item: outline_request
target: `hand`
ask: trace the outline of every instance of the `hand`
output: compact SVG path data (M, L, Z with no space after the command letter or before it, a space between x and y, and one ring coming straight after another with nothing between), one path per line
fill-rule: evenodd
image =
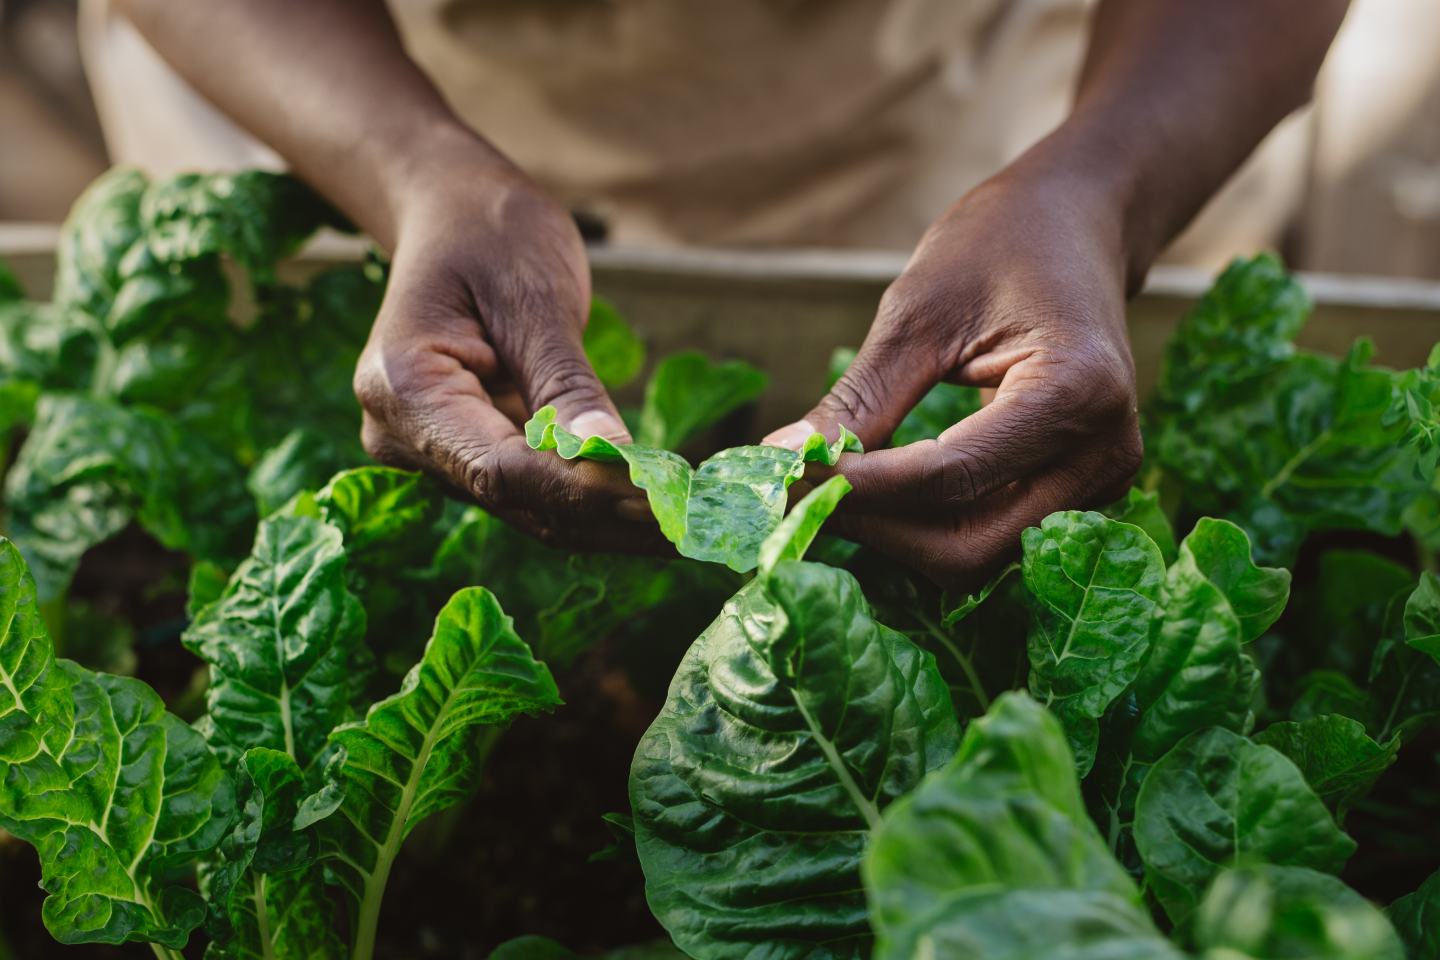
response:
M856 432L870 452L844 457L838 468L855 486L836 517L838 531L908 564L946 585L972 585L1017 551L1020 531L1055 510L1100 505L1121 495L1142 462L1134 376L1125 323L1126 264L1119 210L1102 189L1022 163L964 197L929 229L902 275L888 288L870 332L851 367L804 420L771 434L767 441L790 446L815 429L833 437L842 423ZM890 450L881 449L910 408L941 380L996 390L993 399L978 412L929 440Z
M643 549L659 538L642 494L614 467L537 455L526 446L521 427L533 410L552 403L570 429L627 443L631 437L584 355L581 340L590 297L588 266L580 236L568 214L512 167L493 159L476 167L467 162L427 168L397 210L393 262L388 290L355 373L355 390L364 411L362 441L378 462L429 472L462 495L546 541L570 546Z

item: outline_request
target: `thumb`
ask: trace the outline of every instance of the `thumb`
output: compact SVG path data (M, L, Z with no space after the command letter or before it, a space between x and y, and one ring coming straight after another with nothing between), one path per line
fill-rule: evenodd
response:
M557 422L581 437L597 435L618 443L630 443L632 439L615 406L584 353L579 331L549 325L532 329L513 374L531 412L550 404L557 409Z
M906 415L940 377L934 355L911 343L878 337L873 330L850 365L816 406L802 419L772 432L762 443L796 449L815 431L833 439L842 425L854 432L867 450L884 446Z

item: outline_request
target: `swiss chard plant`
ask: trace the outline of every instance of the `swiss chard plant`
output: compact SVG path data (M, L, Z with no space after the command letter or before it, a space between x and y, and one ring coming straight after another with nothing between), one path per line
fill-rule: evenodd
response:
M820 534L850 486L836 474L791 506L792 486L815 464L842 475L855 438L815 436L798 451L742 445L693 462L676 452L764 389L759 370L685 354L659 360L631 419L634 445L571 434L544 408L525 427L534 455L612 463L643 490L676 558L575 555L530 541L477 507L448 502L425 477L359 463L348 371L382 291L379 263L327 272L299 286L282 281L276 262L333 215L289 178L258 174L152 180L121 170L93 186L64 228L54 301L33 304L0 272L0 426L5 430L7 539L0 542L0 828L37 851L47 930L62 944L147 942L162 957L369 959L398 915L383 897L407 841L428 818L465 809L507 725L563 708L556 678L605 637L624 633L659 660L673 609L714 617L684 653L628 770L629 813L610 817L643 871L646 901L671 941L607 952L609 960L847 958L1432 960L1440 954L1440 796L1395 779L1433 762L1440 723L1440 491L1440 351L1414 370L1380 368L1364 342L1338 360L1295 347L1309 302L1273 256L1235 262L1178 329L1146 416L1147 462L1140 486L1103 511L1060 511L1022 534L1014 563L973 594L945 593L864 549ZM88 549L135 525L191 560L184 648L204 670L202 692L169 707L144 681L99 670L124 658L101 639L103 617L64 593ZM595 301L584 345L602 380L620 389L647 366L644 344L607 302ZM944 384L923 399L891 440L898 445L933 436L979 407L977 391ZM496 947L494 960L570 960L578 955L554 940L524 936Z

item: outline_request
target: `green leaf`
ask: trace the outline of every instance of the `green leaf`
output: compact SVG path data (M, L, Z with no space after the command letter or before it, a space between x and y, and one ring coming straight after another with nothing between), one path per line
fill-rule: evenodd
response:
M221 846L217 865L207 877L214 940L206 954L207 960L269 960L280 957L313 960L340 958L345 952L333 925L333 907L326 892L322 870L314 863L317 843L314 831L298 831L292 826L305 792L305 777L295 760L287 754L261 747L246 752L238 763L240 818Z
M1252 706L1259 683L1259 671L1243 647L1270 626L1285 609L1291 576L1287 570L1254 565L1249 540L1243 530L1227 521L1202 518L1180 546L1177 562L1166 573L1161 630L1135 681L1135 695L1140 715L1132 740L1132 753L1143 763L1157 760L1187 734L1213 725L1243 733L1250 728Z
M151 941L179 949L204 918L204 901L184 884L185 872L220 842L234 815L234 791L229 779L198 733L165 711L160 698L140 681L92 673L69 661L56 659L38 612L35 587L14 544L0 540L0 765L0 827L36 848L47 894L41 914L51 934L62 943Z
M759 552L759 569L762 576L768 576L776 565L784 561L803 559L806 551L842 498L854 488L843 476L836 475L830 478L806 495L762 542Z
M1387 913L1409 950L1412 958L1422 958L1440 956L1440 871L1436 871L1416 891L1400 898L1389 906Z
M673 449L681 447L702 430L717 423L730 413L759 396L768 384L768 378L763 372L741 361L714 363L698 352L682 352L667 357L660 362L647 385L635 437L637 446Z
M326 789L307 800L295 823L301 830L322 815L319 827L326 868L354 899L356 956L369 956L362 945L373 944L381 899L393 861L407 835L424 817L462 801L477 788L493 731L518 715L548 710L562 703L548 669L535 660L490 591L476 587L457 592L440 612L423 658L406 676L399 692L372 705L363 720L341 725L329 735L333 756L326 768Z
M230 573L220 565L210 561L199 561L191 567L187 583L187 596L186 615L189 620L194 621L204 608L221 597L230 579Z
M858 440L842 426L840 438L829 444L821 434L813 434L799 452L772 446L746 446L722 450L693 469L677 453L638 445L614 444L600 437L581 438L558 426L554 407L544 407L526 425L527 443L537 451L554 451L564 458L627 463L632 484L644 490L662 531L684 557L724 563L739 573L755 568L761 544L782 520L789 486L803 475L807 461L834 466L842 452L859 450Z
M184 645L211 666L207 695L208 715L201 724L209 742L227 763L235 763L249 748L264 747L291 755L305 769L319 756L334 725L353 717L366 675L370 655L364 647L365 611L346 587L346 561L340 531L314 518L274 515L260 524L251 556L237 568L221 598L204 608L183 636Z
M1021 692L1000 697L987 714L970 726L953 761L888 810L866 854L864 876L878 938L875 956L881 959L919 957L1010 958L1052 956L1057 949L1076 957L1180 957L1153 928L1134 882L1109 851L1084 810L1072 755L1058 720Z
M240 476L234 465L197 439L183 440L171 422L148 412L81 395L47 394L37 404L35 425L7 477L6 488L13 537L31 564L43 601L63 594L85 550L117 534L135 519L162 544L173 549L187 549L202 557L226 556L239 531L253 519L239 490Z
M1216 960L1251 958L1309 958L1313 960L1405 960L1405 950L1390 923L1379 909L1334 877L1305 868L1264 865L1219 873L1203 900L1196 915L1194 938L1197 947Z
M1281 654L1289 654L1286 665L1296 673L1321 666L1338 670L1358 681L1366 680L1377 639L1384 634L1387 609L1393 597L1402 592L1409 594L1414 585L1414 573L1402 565L1373 553L1359 550L1328 550L1320 554L1313 584L1296 605L1303 619L1304 643Z
M737 593L684 657L662 711L640 742L631 771L630 795L649 904L681 949L700 960L734 957L867 957L871 936L858 871L868 836L884 808L949 759L959 738L953 709L933 657L872 618L855 579L843 570L787 560Z
M1404 611L1404 627L1406 642L1409 646L1426 654L1440 664L1440 575L1427 571L1422 574L1418 585L1407 601Z
M315 502L323 517L341 530L351 562L392 572L401 560L418 558L409 555L430 545L418 534L434 524L439 517L442 504L438 489L421 474L382 467L363 467L336 474L315 496Z
M1175 923L1184 923L1197 907L1201 892L1225 867L1267 863L1283 866L1300 866L1332 873L1339 870L1355 850L1355 842L1337 828L1331 815L1305 781L1302 772L1280 752L1217 727L1190 735L1153 766L1140 789L1136 807L1135 839L1150 888Z
M612 303L596 295L591 302L588 321L584 332L583 345L586 356L602 384L611 389L623 388L638 375L645 362L646 352L644 344L620 315Z
M344 445L335 443L327 436L311 428L302 427L288 433L278 444L264 452L251 469L246 481L246 487L254 498L260 516L266 516L283 506L301 491L318 488L347 463L347 451Z
M1103 512L1110 518L1140 527L1157 544L1166 563L1173 563L1177 555L1177 543L1172 523L1162 508L1158 493L1133 487L1128 490L1126 497Z
M1097 720L1135 678L1158 625L1159 597L1165 568L1158 547L1140 528L1109 519L1095 512L1052 513L1038 528L1028 528L1022 535L1022 575L1031 595L1032 615L1027 645L1031 667L1030 691L1062 719L1082 776L1093 765L1097 736Z
M1342 819L1352 804L1367 792L1378 778L1395 760L1401 744L1397 734L1382 744L1370 738L1363 724L1356 720L1330 713L1298 722L1288 721L1272 724L1254 738L1256 743L1272 747L1285 755L1296 764L1313 790Z

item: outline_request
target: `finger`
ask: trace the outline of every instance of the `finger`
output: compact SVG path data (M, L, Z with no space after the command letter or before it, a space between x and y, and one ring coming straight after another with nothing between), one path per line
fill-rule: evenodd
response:
M770 433L762 443L796 449L817 430L833 440L842 425L854 432L868 450L886 444L907 413L946 372L945 365L933 344L913 334L914 326L890 315L897 309L882 303L880 315L851 364L814 408L804 418Z
M562 317L557 312L566 308L549 304L548 298L538 297L531 300L521 300L515 309L532 312L533 316L509 318L507 325L524 332L524 339L507 352L506 363L531 413L550 404L556 408L558 422L582 437L597 435L618 443L630 443L632 439L615 406L584 353L581 336L584 320Z
M601 521L636 516L633 506L622 509L621 503L643 497L620 468L592 462L567 462L553 455L531 450L514 422L495 407L477 379L456 356L445 353L422 351L388 362L376 355L366 357L357 373L356 388L368 415L362 437L370 453L384 460L427 470L491 511L526 510L546 518L546 525L558 529L592 527Z
M961 513L941 521L870 514L836 515L832 520L833 532L876 549L884 555L915 568L942 586L968 588L982 583L1019 552L1021 532L1057 510L1093 507L1116 500L1131 477L1117 478L1102 472L1108 460L1103 450L1090 450L1047 472L1012 485L966 507Z
M1112 460L1107 472L1124 473L1138 469L1141 452L1137 414L1128 366L1117 360L1116 368L1078 363L1072 355L1063 365L1034 355L1015 364L1006 373L993 401L942 433L937 439L843 458L839 468L855 488L845 502L850 511L927 509L972 503L1067 458L1083 446L1104 446Z

